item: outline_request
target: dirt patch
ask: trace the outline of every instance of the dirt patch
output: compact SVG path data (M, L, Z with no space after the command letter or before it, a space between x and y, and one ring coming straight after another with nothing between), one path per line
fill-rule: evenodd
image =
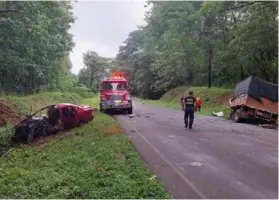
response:
M22 115L20 111L10 98L5 100L1 99L0 102L0 128L8 123L10 123L14 125L20 122L23 116Z
M105 127L104 128L105 133L110 134L115 134L119 135L124 133L123 129L116 125L109 125Z
M40 146L42 149L43 147L42 143L43 144L44 144L46 140L46 138L41 137L37 139L36 139L29 145L27 146L32 147L36 147Z
M224 96L219 96L213 100L215 102L213 103L224 105L229 106L229 100L231 96L232 95L222 95Z

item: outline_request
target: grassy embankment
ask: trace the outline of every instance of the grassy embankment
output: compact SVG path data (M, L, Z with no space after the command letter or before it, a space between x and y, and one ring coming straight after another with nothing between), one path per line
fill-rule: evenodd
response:
M201 111L201 115L202 114L212 115L212 112L224 111L225 116L228 116L230 112L230 108L228 106L228 101L232 94L233 90L231 89L213 88L209 89L205 87L192 87L196 97L200 97L202 99L203 103ZM156 105L163 106L176 109L181 109L180 100L180 99L183 94L187 95L190 88L184 87L179 87L169 91L159 100L141 100L144 102Z
M0 198L128 198L170 198L170 196L165 190L161 183L155 178L147 167L142 161L130 143L127 137L114 119L107 115L97 112L94 121L80 128L76 128L69 132L59 134L55 136L46 138L30 146L21 146L4 157L0 157ZM20 109L28 111L28 107L32 104L37 105L34 107L41 107L47 104L59 102L79 102L96 107L98 103L98 97L93 98L83 99L76 95L59 93L45 93L40 95L25 97L13 97L22 108Z

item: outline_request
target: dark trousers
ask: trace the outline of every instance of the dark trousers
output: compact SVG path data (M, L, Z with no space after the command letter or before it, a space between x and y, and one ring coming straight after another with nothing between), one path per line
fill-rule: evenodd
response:
M192 127L194 119L194 110L190 109L186 109L185 111L184 118L185 126L188 126L189 125L189 127ZM189 119L189 124L188 122L188 117Z
M199 111L200 113L201 107L197 106L195 109L195 111Z

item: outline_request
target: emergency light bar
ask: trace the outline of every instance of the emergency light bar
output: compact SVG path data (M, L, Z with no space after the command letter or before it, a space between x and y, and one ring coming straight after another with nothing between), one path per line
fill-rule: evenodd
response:
M124 75L124 73L122 72L113 72L112 75L112 77L118 79L125 78Z

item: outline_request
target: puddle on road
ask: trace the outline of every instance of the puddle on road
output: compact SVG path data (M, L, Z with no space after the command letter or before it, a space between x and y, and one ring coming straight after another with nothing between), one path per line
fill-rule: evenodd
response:
M203 165L199 162L194 162L190 164L190 166L197 167L199 167Z

